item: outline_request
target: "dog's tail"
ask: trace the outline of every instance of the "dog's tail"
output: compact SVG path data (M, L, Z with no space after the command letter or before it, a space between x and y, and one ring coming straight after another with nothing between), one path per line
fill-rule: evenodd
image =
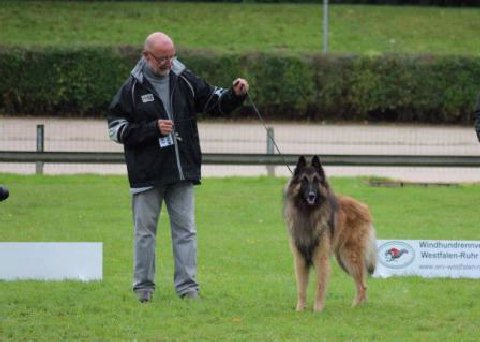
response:
M375 231L373 225L371 225L371 229L370 229L368 234L369 234L365 251L365 258L366 268L368 272L370 275L374 273L377 262L377 253L376 238Z

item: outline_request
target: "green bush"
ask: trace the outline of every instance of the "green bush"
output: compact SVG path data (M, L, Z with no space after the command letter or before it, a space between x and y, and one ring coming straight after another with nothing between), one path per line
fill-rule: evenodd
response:
M124 79L131 67L132 62L122 50L100 49L86 49L64 50L59 49L29 50L14 49L0 51L0 77L3 81L0 85L0 107L4 113L16 114L23 113L45 115L58 115L69 114L73 115L96 114L100 111L104 111L117 87Z
M362 57L355 60L355 69L351 87L352 97L351 106L365 119L372 119L406 122L416 121L438 123L466 123L471 121L472 102L478 90L478 86L475 81L480 75L480 58L450 56L450 57L385 55L378 57Z
M252 100L266 118L278 120L345 121L382 121L448 123L471 123L473 102L479 90L478 81L480 77L480 57L440 56L421 55L341 56L316 54L300 56L275 54L226 54L218 55L208 51L187 50L178 52L182 61L197 74L211 83L227 87L235 77L244 77L250 81ZM63 116L103 116L113 95L128 76L131 69L139 57L141 50L128 47L95 49L0 49L0 111L5 114L16 114ZM248 103L234 118L253 112Z

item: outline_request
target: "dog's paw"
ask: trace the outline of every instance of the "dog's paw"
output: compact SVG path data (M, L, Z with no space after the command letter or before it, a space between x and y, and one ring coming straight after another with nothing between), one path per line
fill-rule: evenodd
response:
M367 298L365 297L361 298L355 298L352 304L352 307L360 306L366 304L367 302Z
M352 305L354 307L363 304L367 302L367 297L366 288L362 288L357 294L354 299Z
M305 309L305 304L297 303L296 307L296 311L304 311Z

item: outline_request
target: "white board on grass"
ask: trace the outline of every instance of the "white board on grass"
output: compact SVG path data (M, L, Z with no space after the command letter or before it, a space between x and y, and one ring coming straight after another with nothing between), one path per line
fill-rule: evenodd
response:
M0 242L0 279L7 280L28 279L51 280L63 280L68 279L85 281L102 279L102 256L103 244L98 242Z

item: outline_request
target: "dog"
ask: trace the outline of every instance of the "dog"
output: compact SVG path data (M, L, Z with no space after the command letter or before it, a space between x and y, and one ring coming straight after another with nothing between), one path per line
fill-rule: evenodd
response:
M371 216L368 206L350 197L336 196L328 182L325 173L318 156L313 156L308 166L305 156L300 156L292 176L284 190L284 204L283 213L289 234L290 248L293 254L295 270L297 291L297 299L296 310L301 311L305 309L308 280L310 269L314 268L317 275L313 311L321 311L324 307L326 290L330 272L329 258L333 253L342 269L353 278L356 286L356 295L353 301L353 306L367 301L367 275L373 273L376 265L376 239Z

